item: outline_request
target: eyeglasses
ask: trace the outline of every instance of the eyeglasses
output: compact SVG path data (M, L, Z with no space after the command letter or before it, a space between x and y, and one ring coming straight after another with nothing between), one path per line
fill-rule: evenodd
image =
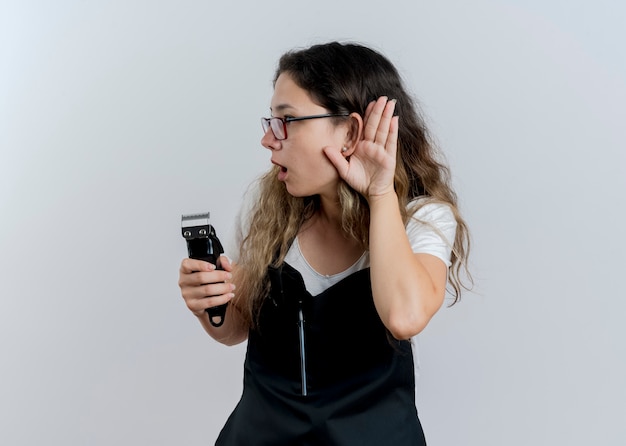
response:
M282 118L278 117L266 118L261 118L261 122L264 133L266 133L271 128L274 137L278 140L284 140L288 137L287 132L287 123L298 121L332 117L344 117L349 116L349 113L343 113L341 114L322 114L298 117L290 117Z

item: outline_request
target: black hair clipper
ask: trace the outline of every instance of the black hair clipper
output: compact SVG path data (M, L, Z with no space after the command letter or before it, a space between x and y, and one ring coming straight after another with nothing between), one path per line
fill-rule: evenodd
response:
M189 257L195 259L206 261L215 265L217 269L222 269L219 257L224 251L222 246L216 235L215 229L209 223L209 212L201 214L196 214L182 215L181 223L182 229L182 235L186 239ZM213 326L218 327L222 325L225 319L226 310L228 303L206 309L210 322Z

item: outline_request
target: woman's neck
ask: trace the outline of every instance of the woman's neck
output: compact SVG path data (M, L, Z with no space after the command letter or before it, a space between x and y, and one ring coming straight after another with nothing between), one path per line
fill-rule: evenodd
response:
M298 242L303 256L314 269L321 274L332 275L343 271L355 263L363 252L363 248L358 242L350 237L344 232L341 222L342 214L338 199L334 201L320 197L320 206L314 215L303 225L298 234Z
M328 197L320 196L320 203L319 208L312 218L317 221L316 223L328 230L338 229L341 230L342 224L342 211L338 196Z

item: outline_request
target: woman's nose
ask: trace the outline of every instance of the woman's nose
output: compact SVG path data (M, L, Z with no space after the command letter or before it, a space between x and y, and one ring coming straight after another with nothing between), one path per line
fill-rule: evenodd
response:
M262 146L270 150L279 150L281 147L281 142L274 136L273 132L270 127L262 137L261 142Z

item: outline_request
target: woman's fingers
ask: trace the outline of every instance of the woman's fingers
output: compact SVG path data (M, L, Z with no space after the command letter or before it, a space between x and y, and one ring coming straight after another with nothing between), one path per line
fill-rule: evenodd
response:
M197 286L221 282L228 282L233 277L231 272L223 270L213 270L211 271L196 271L189 273L185 273L181 272L179 279L179 285L182 289L183 286Z
M395 159L397 148L398 139L399 119L398 115L391 118L389 129L390 129L385 146L386 150L391 157Z
M233 263L229 257L223 254L220 257L220 264L223 270L229 271L229 272L233 270L234 263Z
M387 101L387 97L381 97L371 105L371 110L370 110L366 120L364 130L363 137L365 141L370 141L374 142L376 140L376 136L381 117ZM368 105L368 110L370 107Z
M386 146L387 142L396 102L397 100L393 99L386 102L383 109L382 114L380 118L374 142L383 146Z
M205 284L198 286L194 292L197 296L197 298L213 297L225 294L232 292L235 288L234 284L222 282L223 283L213 283Z
M205 311L210 308L211 308L228 303L235 295L232 293L228 293L224 294L210 297L200 298L202 299L185 300L188 308L192 312L197 315L201 315Z
M208 283L197 285L185 285L181 286L181 293L189 309L196 314L209 308L217 306L226 303L234 297L235 284L224 282L219 283ZM195 273L192 275L199 275L202 273Z
M194 272L203 271L211 271L215 270L215 265L205 261L190 258L186 258L181 262L180 273L183 274L190 274Z
M372 101L367 105L363 119L366 126L370 115L373 108L376 103L376 101Z
M382 146L386 146L388 136L395 108L396 99L389 100L384 96L369 104L366 110L365 117L364 140L373 142Z

